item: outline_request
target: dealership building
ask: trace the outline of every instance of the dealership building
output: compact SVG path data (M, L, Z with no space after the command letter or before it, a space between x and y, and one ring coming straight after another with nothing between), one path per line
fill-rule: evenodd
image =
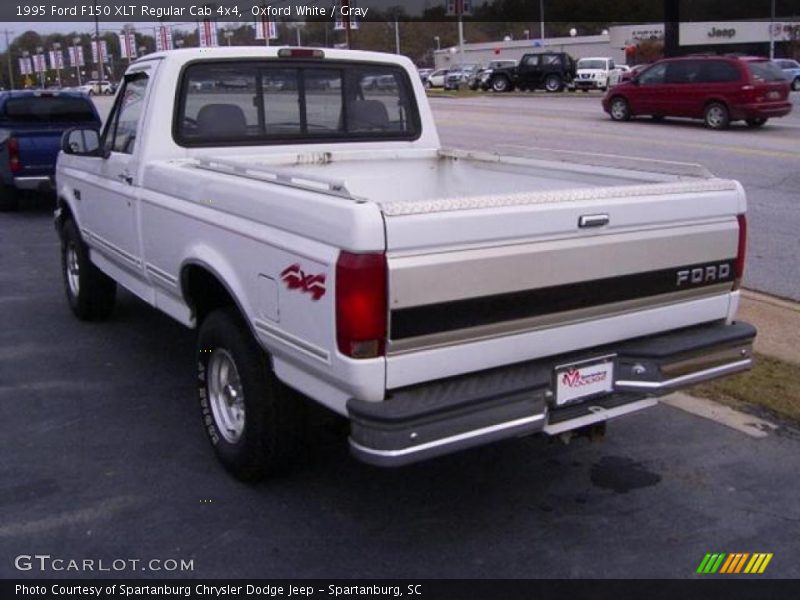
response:
M456 46L435 51L434 55L436 68L445 68L459 64L484 64L497 59L519 59L525 53L550 51L567 52L575 58L594 56L612 57L618 63L635 62L634 47L644 40L663 40L665 27L663 23L611 26L600 35L561 37L539 40L508 40L485 43L465 43L461 49ZM774 56L800 58L800 20L790 21L764 21L688 22L679 24L679 41L681 54L708 52L713 53L734 53L764 56L770 56L770 48L774 47Z

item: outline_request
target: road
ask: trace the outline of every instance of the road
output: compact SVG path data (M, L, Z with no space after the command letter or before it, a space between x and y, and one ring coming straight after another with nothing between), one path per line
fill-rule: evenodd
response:
M727 131L709 131L698 121L670 119L658 124L646 117L625 123L614 122L601 110L599 93L550 95L538 91L532 94L514 95L487 94L468 98L433 98L432 102L443 145L488 150L507 144L622 155L702 164L717 176L740 180L748 195L749 249L745 286L794 300L800 300L800 93L792 93L795 110L787 117L770 121L762 130L751 130L737 122Z
M513 440L397 470L380 470L357 463L348 456L344 423L321 412L312 418L306 458L294 473L252 487L234 481L219 467L204 436L195 399L194 334L124 292L109 322L86 324L73 319L62 292L58 245L47 201L0 218L0 461L0 577L82 576L93 573L16 571L14 557L37 553L67 559L193 560L193 571L178 573L125 568L118 576L269 577L409 577L539 578L544 577L691 577L706 552L774 552L764 577L800 578L798 530L800 523L800 430L782 423L759 439L664 404L613 423L604 442L563 444L537 437ZM622 131L663 140L665 149L709 139L703 130L679 124L675 130L649 123L607 124L591 112L592 100L574 99L577 124L566 126L556 110L560 99L504 98L505 113L485 109L490 99L434 101L446 143L477 146L483 138L509 142L529 137L568 148L567 132L594 129L608 137ZM784 140L782 130L765 129L758 139L775 153ZM580 135L582 149L608 150L606 138ZM727 151L755 179L756 172L732 145ZM513 115L523 114L547 133L523 124L512 130ZM711 136L731 142L752 134L736 130ZM788 178L787 159L772 156ZM716 162L708 167L722 167L723 157L709 150ZM541 117L538 107L550 107L552 118ZM647 142L630 142L644 156Z

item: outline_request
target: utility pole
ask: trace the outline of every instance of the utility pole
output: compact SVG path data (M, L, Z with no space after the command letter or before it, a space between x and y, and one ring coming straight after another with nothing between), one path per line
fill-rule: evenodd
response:
M395 34L396 50L396 54L400 55L400 40L399 27L399 23L397 18L395 18Z
M95 28L96 60L99 81L98 90L98 94L102 94L103 84L105 79L103 69L103 57L101 54L102 47L99 35L99 17L95 16Z
M6 44L7 62L8 71L10 87L11 90L14 90L14 81L12 65L11 54L11 49L9 39L9 34L14 32L7 30L2 30L5 35Z
M774 26L776 14L775 13L775 0L771 0L770 30L769 35L769 56L772 61L774 59L775 51L775 43Z

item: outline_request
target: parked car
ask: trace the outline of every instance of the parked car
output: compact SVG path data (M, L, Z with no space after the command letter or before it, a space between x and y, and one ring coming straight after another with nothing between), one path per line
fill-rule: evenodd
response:
M428 76L427 80L425 82L425 87L429 89L434 88L443 88L445 84L445 77L448 72L448 69L438 69Z
M544 52L523 55L517 67L506 67L494 69L489 80L489 87L496 92L508 92L515 89L524 90L533 90L543 88L549 92L557 92L562 90L573 82L576 72L576 64L574 60L569 54L561 52Z
M608 57L590 57L578 59L576 67L576 74L573 83L575 88L587 92L590 90L600 90L604 91L610 86L612 76L616 66L614 60Z
M650 66L650 63L642 63L631 67L626 71L622 71L619 82L629 81L635 77L644 70Z
M425 83L427 79L434 71L434 69L428 68L422 68L417 70L417 72L423 84Z
M624 76L632 71L632 67L626 65L620 64L616 64L614 69L611 73L609 79L609 86L616 85L622 81Z
M795 91L800 91L800 64L798 61L790 59L776 59L774 62L782 71L791 84L791 89Z
M90 95L113 95L116 90L116 83L106 80L102 81L96 80L90 80L78 87L79 90Z
M467 83L469 89L474 90L481 89L485 91L490 90L490 80L492 72L496 69L513 68L517 66L518 61L509 59L501 59L488 62L487 67L479 70L471 76Z
M650 115L657 119L665 117L683 117L703 120L710 129L725 129L732 121L743 120L751 127L761 127L770 118L785 116L791 112L792 104L789 100L790 85L779 68L767 59L758 57L714 56L709 55L665 59L655 63L636 77L610 89L602 100L603 108L614 120L623 121L638 115Z
M445 78L444 88L449 90L454 89L458 89L461 85L466 85L470 78L480 70L480 65L476 64L468 64L464 65L457 65L449 70Z
M52 190L57 156L63 131L79 125L97 128L100 124L100 119L92 101L82 93L73 91L12 91L0 93L0 210L15 210L19 204L19 190Z
M608 420L655 406L656 397L691 384L751 368L755 327L735 319L746 249L746 196L738 182L716 178L700 167L619 158L613 171L592 159L576 165L550 153L505 155L441 147L433 113L410 60L394 54L331 49L227 47L151 54L155 69L131 65L102 135L96 128L75 128L64 135L57 173L59 197L54 220L61 244L61 270L68 307L81 320L101 320L112 315L118 284L197 333L192 372L200 426L221 463L238 478L255 479L287 467L303 447L305 402L317 402L350 421L350 451L360 459L379 466L398 466L506 438L537 433L562 438L601 435ZM254 81L271 71L291 74L299 87L292 97L257 86L225 98L202 94L188 101L192 83L217 72ZM326 112L305 88L309 71L342 79L341 101ZM376 76L391 75L401 84L380 100L365 95L360 78L366 67ZM252 105L273 106L273 93L298 109L279 113L283 123ZM106 335L123 343L131 314ZM165 365L152 364L148 377L157 378Z

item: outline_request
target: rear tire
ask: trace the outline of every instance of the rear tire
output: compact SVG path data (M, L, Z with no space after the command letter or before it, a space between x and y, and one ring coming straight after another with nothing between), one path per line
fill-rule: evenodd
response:
M704 115L704 122L708 128L716 130L722 130L727 128L730 123L730 117L728 109L724 104L717 102L712 102L705 108Z
M796 77L793 81L791 86L793 91L800 91L800 77Z
M563 88L563 84L561 78L557 75L551 75L546 76L545 83L545 90L551 93L560 92Z
M768 120L768 118L762 117L757 118L747 119L746 122L747 126L751 128L758 128L763 126Z
M16 211L19 206L17 192L14 188L0 184L0 212L7 212Z
M197 342L198 392L204 428L218 458L225 468L238 479L248 481L258 480L289 467L298 456L304 428L304 405L302 397L281 383L274 374L267 355L257 342L240 315L232 306L213 311L201 324Z
M70 219L63 224L61 239L61 254L62 272L66 296L71 309L77 318L85 321L102 320L110 316L114 308L116 296L116 282L90 262L88 249L82 239L75 223Z
M629 104L626 99L620 96L617 96L611 99L609 110L609 113L612 119L616 121L628 121L631 116Z

